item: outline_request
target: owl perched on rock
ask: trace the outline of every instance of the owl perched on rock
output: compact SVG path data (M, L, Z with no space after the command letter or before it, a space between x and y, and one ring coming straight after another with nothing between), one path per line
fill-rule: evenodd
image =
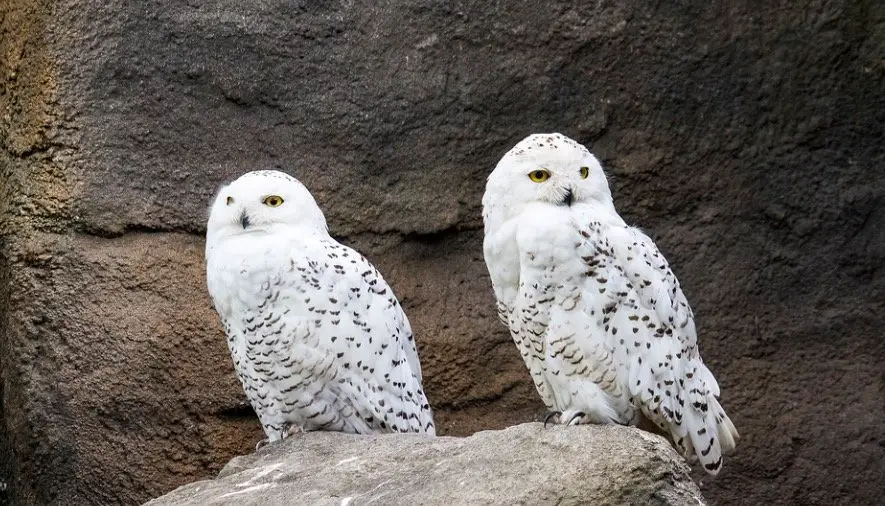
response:
M391 289L373 265L356 251L335 241L328 233L324 215L307 189L296 179L279 171L249 172L220 190L212 206L207 227L206 255L208 288L229 340L228 344L236 372L270 442L277 441L298 430L321 430L354 433L408 432L436 435L431 410L422 388L422 375L415 343L408 319Z
M707 473L717 474L722 465L722 454L733 449L738 433L717 399L720 392L716 380L700 357L692 311L674 274L652 240L638 229L627 225L615 209L607 182L599 162L584 146L560 134L534 134L521 141L503 157L489 176L483 200L484 254L496 297L500 319L508 326L544 402L565 424L596 423L638 424L645 417L669 435L687 460L699 459Z

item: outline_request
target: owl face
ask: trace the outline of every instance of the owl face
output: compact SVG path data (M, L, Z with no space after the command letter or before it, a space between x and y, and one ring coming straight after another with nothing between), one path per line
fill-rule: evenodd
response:
M220 190L212 206L207 227L207 234L235 235L268 232L291 226L302 226L325 229L326 225L324 216L309 192L298 180L282 172L266 170L247 173Z
M483 203L486 208L495 207L509 217L520 212L530 203L538 203L568 207L592 201L611 202L611 196L606 179L599 162L586 148L575 141L558 133L548 134L534 134L521 141L503 157L489 177Z

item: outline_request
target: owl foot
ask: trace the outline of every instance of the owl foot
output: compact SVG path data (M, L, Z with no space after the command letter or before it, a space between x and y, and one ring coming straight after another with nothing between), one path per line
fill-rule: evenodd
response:
M306 431L299 425L291 424L287 429L283 435L283 439L293 436L297 436L302 434Z
M270 442L269 438L265 438L261 440L256 444L255 449L256 452L262 448L268 445Z
M544 421L543 428L546 428L546 426L552 417L561 417L562 413L558 411L552 411L545 416Z
M561 423L571 426L581 424L587 415L583 412L574 410L568 410L561 415L560 419ZM563 423L562 420L567 420Z

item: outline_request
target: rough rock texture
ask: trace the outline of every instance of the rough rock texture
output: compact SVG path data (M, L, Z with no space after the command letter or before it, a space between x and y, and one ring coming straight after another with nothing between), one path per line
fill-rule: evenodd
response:
M705 503L683 460L664 439L635 429L609 426L543 428L540 423L518 425L501 431L483 431L466 438L389 435L365 437L331 433L311 433L268 447L257 454L235 458L222 470L217 479L193 482L147 504L154 506L253 505L311 505L412 504L445 506L456 504L510 505L519 504L547 505L608 504L675 505L701 506Z
M533 419L541 409L516 349L495 317L490 287L481 258L480 200L486 176L502 153L531 131L560 131L589 144L608 168L618 209L650 233L671 261L695 309L704 357L720 380L726 406L743 437L721 476L701 482L710 503L856 503L878 502L885 488L885 91L885 2L810 0L802 3L531 1L500 2L342 1L4 0L0 10L0 470L13 504L138 503L215 472L232 456L250 451L260 434L235 380L217 320L204 290L201 239L208 202L219 183L251 168L277 166L294 173L314 191L335 235L370 255L403 301L417 334L429 397L443 434L461 435Z

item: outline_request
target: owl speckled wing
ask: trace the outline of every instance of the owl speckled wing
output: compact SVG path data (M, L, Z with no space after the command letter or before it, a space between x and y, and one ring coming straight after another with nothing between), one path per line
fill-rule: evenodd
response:
M207 284L224 326L236 372L271 442L285 437L293 430L329 430L355 433L404 432L435 434L431 411L421 385L420 367L409 323L392 291L375 268L362 255L330 238L323 216L309 192L296 179L274 170L248 173L222 190L214 202L207 230Z
M592 273L587 276L587 292L604 290L607 295L595 308L604 314L598 324L620 366L620 384L627 387L633 404L649 419L670 435L681 452L690 459L697 457L708 472L716 473L720 469L722 452L733 449L737 432L718 402L719 388L713 376L700 358L692 313L676 278L653 242L639 230L624 226L605 226L597 221L582 228L582 252Z

